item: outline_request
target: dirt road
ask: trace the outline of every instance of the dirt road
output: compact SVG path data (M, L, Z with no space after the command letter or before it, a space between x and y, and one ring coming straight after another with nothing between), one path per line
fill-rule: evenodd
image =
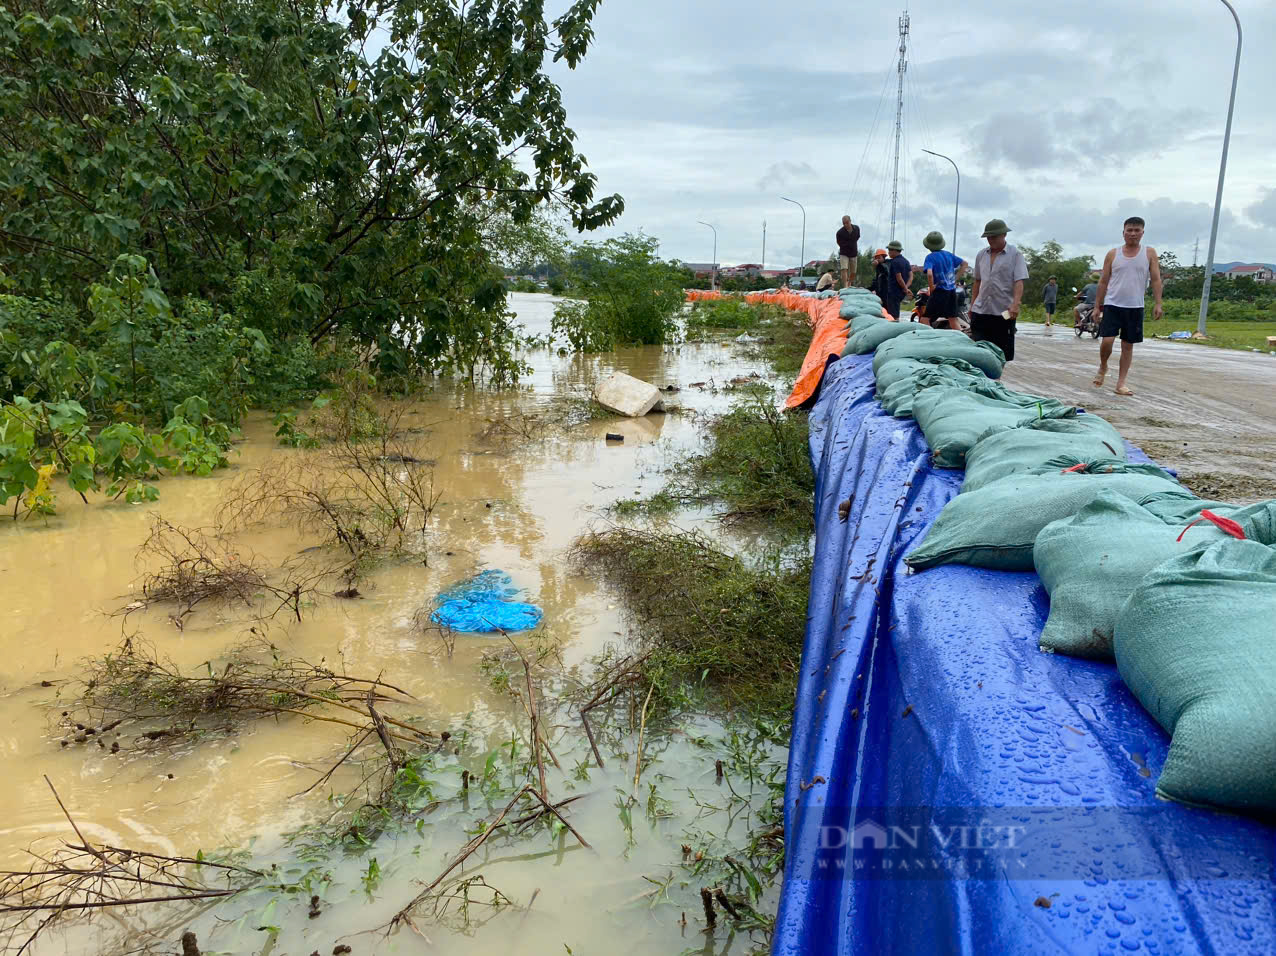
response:
M1014 361L1008 365L1003 379L1010 387L1071 402L1106 418L1159 464L1178 470L1181 480L1200 496L1240 503L1276 498L1276 356L1151 340L1137 346L1129 384L1136 394L1132 398L1114 395L1117 353L1113 357L1105 387L1096 390L1091 383L1097 368L1099 343L1088 336L1078 339L1070 328L1058 327L1047 337L1042 325L1020 324Z

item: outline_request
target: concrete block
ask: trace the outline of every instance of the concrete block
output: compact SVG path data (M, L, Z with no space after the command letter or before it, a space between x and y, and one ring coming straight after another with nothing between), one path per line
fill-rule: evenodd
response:
M660 393L656 386L617 371L596 386L594 394L595 400L605 408L618 414L630 417L641 417L662 406Z

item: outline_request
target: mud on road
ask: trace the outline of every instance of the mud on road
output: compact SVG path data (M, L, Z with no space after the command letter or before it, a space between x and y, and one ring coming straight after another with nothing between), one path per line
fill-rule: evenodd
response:
M1105 417L1127 438L1160 464L1176 470L1182 482L1200 496L1243 504L1276 497L1276 359L1269 355L1150 340L1136 346L1129 384L1136 394L1125 398L1114 394L1118 343L1104 388L1095 388L1092 383L1098 364L1099 343L1088 336L1078 339L1069 327L1058 327L1048 336L1041 325L1020 324L1014 361L1007 366L1003 381L1012 388L1058 398Z

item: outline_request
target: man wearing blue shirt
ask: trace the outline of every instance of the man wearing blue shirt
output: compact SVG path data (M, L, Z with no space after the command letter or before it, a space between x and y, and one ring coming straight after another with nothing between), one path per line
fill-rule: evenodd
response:
M923 265L928 279L928 293L927 318L922 320L933 326L944 327L960 331L959 310L957 299L957 283L966 272L967 263L944 249L945 239L939 231L931 231L922 242L929 251Z
M912 295L909 285L912 275L912 266L902 254L902 243L893 239L887 246L889 256L887 294L884 303L887 312L895 319L899 319L902 300Z

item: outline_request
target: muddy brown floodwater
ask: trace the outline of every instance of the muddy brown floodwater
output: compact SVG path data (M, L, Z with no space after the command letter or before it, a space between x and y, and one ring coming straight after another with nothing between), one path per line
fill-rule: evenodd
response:
M1246 351L1218 349L1187 343L1147 340L1136 347L1129 384L1136 394L1131 398L1114 395L1118 346L1104 387L1098 390L1091 384L1097 370L1099 343L1087 336L1078 339L1070 328L1058 328L1047 336L1042 325L1024 324L1017 337L1016 358L1005 371L1004 380L1011 387L1048 396L1083 407L1108 419L1129 440L1144 449L1156 462L1178 471L1180 479L1200 496L1243 504L1276 497L1276 357Z
M512 726L524 721L520 704L491 687L478 665L492 639L460 634L450 658L437 638L413 629L413 615L442 589L485 568L501 568L545 614L543 627L570 667L586 661L627 633L618 600L594 576L571 569L564 555L575 537L616 498L658 491L667 466L701 446L697 414L726 410L732 394L710 387L754 370L777 386L764 363L733 342L633 349L587 358L533 353L534 373L520 388L502 393L442 384L417 402L407 423L421 428L419 455L436 461L434 484L442 497L433 526L428 564L391 564L371 573L359 601L320 598L299 623L272 626L271 637L284 654L384 678L419 698L428 728L464 737L475 761L509 743ZM299 718L270 719L172 751L158 752L125 738L117 755L89 744L64 747L57 717L85 658L107 653L133 632L186 671L218 659L243 640L251 620L235 605L200 606L179 632L162 607L115 618L139 572L134 560L155 512L179 526L212 526L227 482L276 455L305 455L277 447L266 415L252 415L229 468L210 478L164 478L158 503L137 506L91 498L87 506L63 489L53 519L0 524L0 602L6 621L0 667L3 789L0 793L0 851L4 868L26 867L26 851L72 836L42 777L49 776L88 840L176 855L251 845L254 857L287 858L281 834L330 814L325 790L294 798L332 764L347 742L340 728ZM632 789L633 760L616 760L581 777L566 759L550 789L585 794L572 819L595 849L547 835L484 855L484 877L521 905L480 930L464 923L420 924L432 944L410 933L347 939L354 952L624 952L665 953L705 945L687 896L654 891L678 870L679 846L724 790L698 740L726 733L716 721L697 717L656 745L629 826L617 806L617 790ZM380 882L365 887L366 856L331 862L335 878L324 891L325 916L312 921L263 894L218 919L216 910L193 921L207 950L240 953L332 953L335 939L382 924L437 873L471 828L505 803L503 796L489 805L477 798L453 818L369 851L379 857ZM526 415L561 417L565 398L586 398L592 381L614 369L682 390L670 397L685 413L585 422L525 439L502 427ZM89 932L77 928L42 942L39 952L100 952L114 934L173 953L188 915L108 915ZM236 536L239 546L275 564L317 543L294 532L265 526ZM515 294L514 307L531 332L547 331L553 299ZM564 729L555 739L561 755L580 747ZM724 821L711 825L726 840L744 824ZM646 791L650 783L669 801L668 813ZM441 798L455 792L457 771L441 786ZM624 433L624 444L604 443L605 432ZM744 935L736 943L714 951L747 951ZM337 775L328 791L358 782Z

